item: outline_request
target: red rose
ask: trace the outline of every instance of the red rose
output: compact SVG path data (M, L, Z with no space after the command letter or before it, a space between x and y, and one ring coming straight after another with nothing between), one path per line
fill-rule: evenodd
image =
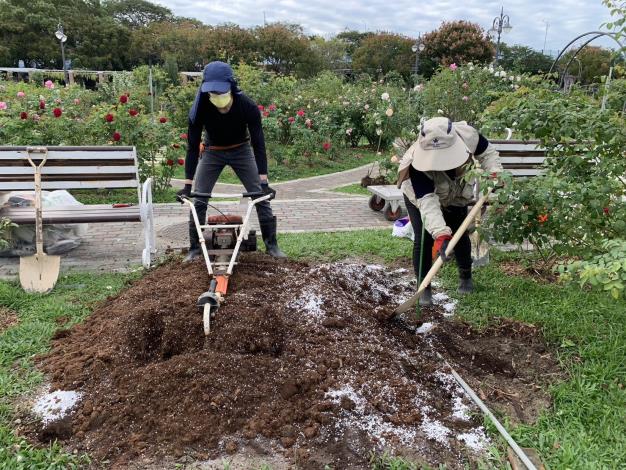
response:
M174 161L172 159L168 159L166 162L167 166L172 166L174 165Z
M22 120L26 120L28 117L28 113L24 112L22 112L20 113L20 117Z
M53 109L53 115L57 118L61 117L62 113L62 109L57 107Z
M44 100L40 100L39 103L39 109L45 109L46 105L46 104Z
M548 220L548 214L540 214L537 218L539 222L539 223L543 224L544 223Z
M258 109L261 111L265 111L263 110L265 109L263 105L258 105Z
M111 114L109 113L105 115L105 121L109 123L113 122L114 120L114 116Z
M119 99L120 103L125 104L128 102L128 96L126 95L121 95Z
M603 211L605 215L609 215L610 211L611 210L607 207L605 207L604 206Z
M331 143L329 142L324 142L322 148L323 146L323 150L327 151L330 150L331 146Z
M269 106L269 110L272 111L276 111L277 107L275 104L272 104Z
M181 135L180 133L180 138L183 140L187 140L188 138L188 137L187 133L182 133Z
M161 122L162 124L167 122L167 118L165 117L161 117L159 120L160 124Z
M288 120L289 123L291 123L295 122L295 118L293 117L289 117Z
M264 117L269 117L270 115L271 114L267 111L264 111L263 114Z
M301 109L297 111L297 115L301 117L303 117L305 115L305 111L302 109Z
M176 144L172 144L172 147L176 149L180 148L180 145L175 143Z
M129 110L129 114L132 118L133 117L139 114L139 112L135 109L131 109Z
M177 161L179 165L183 166L185 164L185 160L181 158L179 159L177 160L179 161Z
M112 135L113 141L117 142L120 141L121 137L121 134L118 132L114 132L113 137Z

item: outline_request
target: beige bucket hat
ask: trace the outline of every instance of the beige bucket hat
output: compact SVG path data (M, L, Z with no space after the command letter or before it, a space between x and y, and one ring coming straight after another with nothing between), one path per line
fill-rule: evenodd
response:
M455 129L454 123L449 119L445 117L437 117L425 121L421 126L419 138L407 151L412 157L412 166L419 171L444 171L456 168L460 166L467 161L471 153L468 148Z

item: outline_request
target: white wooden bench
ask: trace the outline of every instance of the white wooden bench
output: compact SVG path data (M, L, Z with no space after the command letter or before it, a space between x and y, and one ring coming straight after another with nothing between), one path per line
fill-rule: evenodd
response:
M42 190L117 189L132 188L137 190L139 204L118 205L106 204L44 207L42 212L43 224L70 224L116 222L143 222L144 248L142 254L142 264L146 267L150 267L152 254L156 253L156 248L151 186L151 179L146 180L142 185L139 178L136 151L134 147L47 147L47 159L42 171ZM0 192L23 191L34 191L34 170L27 158L29 154L28 147L0 147ZM6 217L18 224L35 224L35 207L14 207L6 206L0 208L0 217ZM42 160L41 154L31 153L31 157L36 163Z
M545 150L539 147L539 141L503 140L489 140L499 153L504 170L510 172L514 178L526 178L540 175L545 158ZM375 185L366 188L373 193L369 200L369 207L375 211L382 211L384 216L387 220L394 221L400 218L403 213L403 195L401 190L394 185Z

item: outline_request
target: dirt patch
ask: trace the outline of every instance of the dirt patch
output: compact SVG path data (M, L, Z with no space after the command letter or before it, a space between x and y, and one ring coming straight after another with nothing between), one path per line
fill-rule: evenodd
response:
M39 367L49 376L53 389L81 391L83 397L66 423L58 429L49 426L32 430L40 440L62 439L73 449L88 452L95 460L119 468L140 468L145 459L191 458L201 460L213 459L252 446L258 454L281 455L300 468L367 468L371 449L391 449L426 464L446 463L449 468L461 468L481 454L488 442L474 407L433 352L439 349L469 382L476 386L489 402L522 409L523 420L533 419L536 395L545 398L545 394L529 385L544 386L546 376L557 367L535 328L507 321L480 333L464 324L443 319L444 309L430 309L421 320L435 323L429 333L417 334L411 319L382 324L374 317L407 298L415 289L408 270L361 264L334 263L318 265L277 261L253 253L242 259L231 281L230 292L208 339L203 336L201 316L195 308L195 300L206 288L206 272L201 262L186 266L173 262L154 270L116 297L104 302L84 323L57 333L50 353L39 359Z
M558 281L558 277L554 272L551 266L537 265L539 266L527 266L515 261L504 261L498 264L499 269L509 276L521 276L531 278L536 281L554 283Z
M17 313L5 307L0 306L0 334L12 327L17 325L19 322L19 318Z

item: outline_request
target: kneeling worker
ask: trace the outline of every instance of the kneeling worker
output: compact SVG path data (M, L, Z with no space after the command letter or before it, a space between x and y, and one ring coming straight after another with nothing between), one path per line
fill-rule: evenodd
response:
M419 285L432 265L432 261L439 255L446 262L445 252L452 235L459 227L468 214L468 205L473 201L473 186L463 178L474 158L482 169L495 176L503 170L498 153L485 137L464 121L454 122L443 116L424 121L417 140L405 153L400 163L398 185L403 191L404 199L415 235L413 251L413 264ZM454 251L459 273L459 292L464 294L473 292L471 246L469 235L466 231L455 247ZM429 285L419 298L420 306L432 305L432 289Z

